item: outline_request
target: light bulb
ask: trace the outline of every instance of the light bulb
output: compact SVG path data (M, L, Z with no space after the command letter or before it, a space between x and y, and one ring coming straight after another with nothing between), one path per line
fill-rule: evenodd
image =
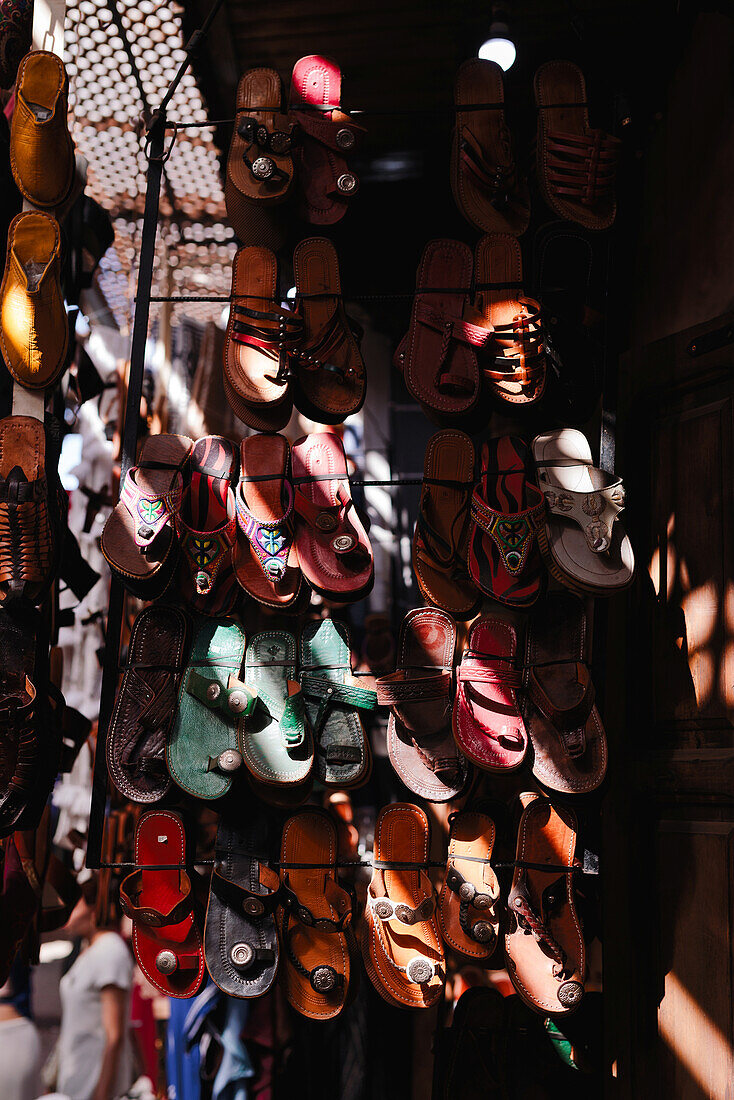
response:
M516 60L516 47L512 40L506 37L492 35L490 30L490 36L480 47L478 51L478 58L493 61L504 71L509 70Z

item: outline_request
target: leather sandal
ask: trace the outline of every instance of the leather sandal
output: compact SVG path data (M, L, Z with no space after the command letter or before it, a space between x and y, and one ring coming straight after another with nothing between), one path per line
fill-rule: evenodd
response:
M182 556L180 583L184 596L194 609L204 614L221 615L231 611L237 592L232 563L232 548L236 540L237 520L235 497L232 484L237 472L237 455L233 443L220 436L206 436L194 443L189 454L185 485L179 511L176 516L176 527L181 544Z
M291 449L292 479L295 490L296 546L302 571L311 588L324 598L339 603L351 603L368 595L374 583L374 561L371 545L352 498L346 458L340 437L331 433L315 433L298 440Z
M476 353L487 348L493 338L491 329L463 320L472 282L473 256L467 244L452 240L432 240L425 246L419 269L407 342L398 352L404 351L403 372L407 389L431 417L451 420L469 413L477 404L481 389L481 374ZM395 363L402 363L399 354Z
M466 539L468 528L470 498L473 482L474 446L468 435L455 429L444 429L431 438L426 449L419 510L413 539L412 554L413 571L423 598L463 621L469 619L476 611L481 598L466 569Z
M303 321L303 342L293 355L294 375L293 390L296 407L305 416L321 424L341 424L349 416L359 411L364 403L366 391L366 371L355 333L360 328L347 316L342 302L338 257L333 244L325 238L312 238L299 242L293 257L295 284L298 296L298 311Z
M289 118L298 125L298 141L295 151L298 190L297 213L304 221L320 225L334 224L342 218L359 186L358 178L348 167L345 156L356 150L366 131L340 108L342 71L333 59L316 55L310 55L300 59L293 68L289 100Z
M240 679L245 647L245 633L237 619L200 620L196 630L187 665L181 681L176 713L166 752L167 765L171 776L178 786L196 797L209 800L221 797L230 789L235 774L243 763L237 736L237 725L240 718L252 712L257 694Z
M451 186L456 204L466 219L480 232L512 233L516 238L527 230L530 216L530 196L527 182L519 172L511 138L505 119L503 76L501 67L492 61L475 58L464 62L458 70L454 90L454 100L457 110L452 146L451 171Z
M525 442L517 437L506 436L489 440L482 445L480 480L474 490L471 501L471 527L469 539L468 564L472 580L484 592L499 602L510 606L523 608L532 605L541 593L545 580L543 567L537 543L545 512L543 496L533 478L532 458Z
M377 680L377 699L380 704L391 709L387 732L388 753L395 772L410 791L429 801L444 802L457 797L467 782L467 763L457 750L452 731L450 694L454 651L456 642L456 627L448 614L433 608L420 608L408 612L401 626L397 667L395 672Z
M495 839L495 824L487 814L474 811L463 811L451 815L446 877L440 894L438 916L441 933L446 944L462 956L482 963L490 958L498 942L500 917L499 910L500 889L497 877L490 863Z
M371 771L371 752L359 713L375 710L377 703L376 691L360 686L351 671L351 652L349 628L343 623L330 619L306 622L302 628L300 644L300 680L308 718L315 740L315 777L326 787L353 787L366 782Z
M130 636L126 669L117 697L108 733L106 749L108 774L125 799L141 803L156 802L167 793L171 783L165 760L166 743L174 716L189 630L187 617L181 609L155 604L142 610L135 619Z
M292 634L282 631L267 631L256 635L249 641L245 655L244 680L258 698L251 711L240 719L238 730L238 745L246 766L255 779L272 786L301 785L310 777L314 763L314 739L307 724L303 695L296 675L296 643Z
M547 340L541 316L541 307L537 301L524 295L522 289L522 257L518 239L508 234L491 234L483 237L476 246L475 263L475 277L478 288L472 308L466 316L493 329L493 345L481 360L486 384L495 400L512 405L529 405L540 400L546 389L546 352Z
M586 437L580 430L566 428L539 435L533 441L533 452L539 483L545 499L545 521L538 528L538 542L549 573L564 586L583 595L610 596L628 587L634 578L634 557L632 546L619 517L625 506L625 490L621 479L593 466L590 447Z
M266 247L252 246L238 249L233 261L232 288L232 303L226 332L223 362L223 383L228 402L239 419L257 431L278 432L288 424L292 411L292 400L289 387L292 355L303 340L303 320L292 311L280 305L278 298L278 269L276 255Z
M179 815L169 811L153 810L143 814L136 828L134 861L139 867L125 878L120 886L120 907L133 923L132 944L137 963L148 981L165 995L177 998L193 997L200 990L206 972L201 937L195 922L193 886L186 870L186 847L183 823Z
M105 523L101 539L101 549L112 571L132 593L142 599L153 599L163 594L173 578L179 554L178 541L175 534L174 520L181 503L184 465L193 444L188 437L180 435L148 436L141 448L137 465L129 470L121 486L120 499Z
M552 61L544 64L536 72L534 81L535 99L538 112L537 147L537 174L541 192L548 206L562 218L575 222L591 230L607 230L613 223L616 212L615 185L616 167L622 142L599 129L590 128L585 79L579 67L571 61Z
M521 796L524 807L518 831L516 866L507 902L508 928L505 935L505 951L508 974L521 997L536 1012L554 1015L567 1014L578 1007L584 995L585 947L579 919L575 908L573 879L577 824L575 814L568 808L556 806L542 796L531 794Z
M510 623L492 616L482 616L472 624L468 645L456 670L457 688L453 711L453 729L457 744L467 758L484 770L502 772L514 770L522 764L527 751L527 735L519 707L518 694L521 684L521 671L516 667L517 637L515 627Z
M48 737L42 700L37 696L36 679L37 636L40 629L40 619L37 611L21 604L0 609L0 837L7 837L20 824L32 800L38 782L42 759L41 730L46 741ZM44 743L43 753L48 754L49 746Z
M283 114L283 90L281 78L275 69L255 68L244 73L237 86L235 123L228 155L225 186L225 202L229 221L240 241L248 239L250 205L270 206L285 202L293 188L294 174L292 154L296 131L293 121Z
M280 897L280 879L278 873L267 865L268 829L265 820L259 816L248 825L237 828L221 820L218 828L204 934L204 949L207 968L213 981L227 995L242 998L254 998L265 994L275 981L279 960L279 948L275 914Z
M340 1013L348 998L351 981L357 978L353 957L355 951L351 926L353 917L351 896L338 883L337 861L338 857L337 834L334 822L326 813L315 809L297 813L284 824L281 849L281 886L279 920L282 954L281 974L284 989L290 1005L302 1015L312 1019L332 1019Z
M240 475L236 495L238 538L233 553L233 564L237 580L246 593L260 603L273 608L287 609L296 601L302 586L302 576L295 547L293 506L294 492L290 479L290 445L285 437L278 435L254 435L242 439L240 451Z
M13 836L8 836L4 843L0 848L0 980L3 985L7 982L13 962L29 932L33 924L38 906L38 899L26 873Z
M550 592L531 614L528 627L524 683L524 720L532 747L533 773L546 787L566 793L584 793L596 789L604 779L607 762L607 746L606 735L595 702L594 687L586 660L587 654L586 614L583 601L569 592Z
M46 437L43 423L33 417L10 416L0 420L0 603L23 598L33 603L41 603L58 570L62 537L62 521L66 508L66 498L55 475L49 480L46 470Z
M442 995L445 973L443 947L435 913L436 896L427 872L430 843L430 827L425 812L417 806L404 803L392 803L380 811L375 830L373 872L368 889L362 936L362 950L366 971L378 993L388 1002L399 1007L427 1008L435 1005Z

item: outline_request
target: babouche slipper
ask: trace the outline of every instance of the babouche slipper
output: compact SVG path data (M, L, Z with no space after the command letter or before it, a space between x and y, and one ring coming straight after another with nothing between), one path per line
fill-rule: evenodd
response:
M446 877L440 893L438 915L441 932L446 945L461 955L479 962L485 961L490 958L498 942L500 919L499 907L500 891L498 880L490 862L495 840L495 825L491 818L483 812L466 810L451 815Z
M141 803L155 802L162 798L171 786L165 758L166 743L173 721L189 632L188 618L181 609L155 604L143 609L135 619L130 636L126 669L117 697L107 737L107 767L111 779L124 798Z
M304 623L300 643L301 685L306 704L306 710L316 744L315 777L326 787L351 787L364 783L371 773L371 753L360 715L375 709L378 700L375 691L361 686L351 672L351 652L349 627L331 618Z
M298 142L295 149L298 189L297 213L307 222L321 225L334 224L342 218L359 186L358 178L348 167L345 156L356 150L364 135L364 128L356 123L341 108L341 70L335 60L318 55L310 55L300 59L293 68L289 100L289 116L298 126Z
M249 824L236 827L223 820L219 823L206 917L204 947L207 968L212 979L227 995L242 998L259 997L268 991L275 980L279 961L279 948L275 912L279 900L280 876L265 862L269 846L269 831L265 818L258 814Z
M524 681L524 719L531 745L533 774L548 788L567 793L583 793L596 789L604 779L607 761L607 744L605 732L595 702L595 691L587 662L587 621L583 600L569 592L552 592L534 609L528 624Z
M424 811L416 805L395 802L380 811L375 831L372 880L369 884L362 935L362 952L367 973L378 993L392 1005L425 1008L435 1005L442 995L445 972L443 948L436 916L436 896L427 872L430 843L429 822Z
M344 448L339 437L331 433L315 433L297 440L292 449L292 478L295 489L296 547L302 572L311 587L320 595L334 602L349 603L361 599L369 593L374 582L374 562L372 550L367 534L353 502Z
M454 101L457 109L451 160L451 183L455 201L465 217L478 231L509 233L519 237L528 228L530 213L530 200L528 184L518 170L511 136L505 119L503 75L500 66L489 60L474 58L463 63L458 70L454 91Z
M294 402L302 414L321 424L339 424L362 408L366 392L366 371L355 334L356 324L347 316L342 302L338 257L333 244L325 238L311 238L300 242L295 251L293 261L299 312L303 320L303 341L293 356L295 376L293 384Z
M294 523L294 492L290 477L290 447L286 438L276 434L257 434L242 439L240 451L240 475L236 495L238 538L233 553L233 563L237 581L249 596L268 607L286 609L294 603L301 589L302 577L295 548Z
M350 992L350 985L359 975L354 965L356 952L352 929L352 898L338 883L338 851L336 826L324 811L304 810L291 817L284 825L281 848L281 877L279 923L282 953L281 972L284 990L291 1006L302 1015L314 1019L330 1019L341 1013Z
M510 436L487 440L482 447L480 477L472 495L468 563L470 574L475 584L485 593L501 603L515 607L526 607L535 602L542 590L545 577L537 541L545 512L543 496L533 479L532 460L529 449L522 439Z
M238 745L237 726L239 719L253 710L257 694L239 678L245 650L245 633L237 619L199 620L179 690L177 710L167 746L166 758L170 774L179 787L198 798L215 799L223 796L231 787L234 775L242 765L242 756Z
M574 900L573 875L575 870L576 818L572 810L554 805L542 796L531 794L520 796L524 806L518 832L516 864L507 904L508 927L505 936L505 951L508 973L521 998L533 1009L544 1014L559 1015L573 1011L580 1004L584 994L585 946Z
M387 736L389 758L397 774L410 791L430 801L441 802L457 797L467 782L467 763L457 750L452 731L450 692L457 629L448 614L434 608L419 608L409 612L402 623L396 671L377 680L378 703L391 707Z
M143 599L154 599L161 595L172 580L179 555L179 548L174 522L182 500L184 466L193 444L187 436L162 434L148 437L142 445L137 465L129 469L121 486L120 499L107 520L102 533L101 548L110 567L132 593Z
M468 531L470 502L473 483L474 446L468 435L455 429L444 429L431 438L426 449L419 510L413 539L412 562L418 586L424 599L459 619L469 619L476 611L481 597L468 573L466 565L466 540Z
M517 637L515 625L494 616L482 616L472 624L468 645L456 670L457 687L453 711L453 726L456 742L466 757L482 769L501 772L513 770L522 764L527 750L527 735L519 709L518 694L521 683L521 671L516 667Z
M134 858L137 868L120 884L120 903L123 911L133 922L132 944L137 963L148 981L165 995L177 998L193 997L199 990L206 972L201 937L194 919L194 897L192 884L186 869L186 847L183 823L179 815L170 811L154 810L142 814L136 829Z
M625 490L621 479L593 466L590 447L586 436L577 429L566 428L539 435L533 441L533 455L546 505L545 522L540 524L538 532L539 545L550 574L563 585L581 594L587 593L599 596L609 596L628 587L634 578L634 555L631 544L619 517L625 505Z

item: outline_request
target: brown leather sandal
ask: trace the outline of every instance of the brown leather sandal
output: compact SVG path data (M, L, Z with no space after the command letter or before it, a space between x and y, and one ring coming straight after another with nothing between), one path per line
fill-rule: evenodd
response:
M492 61L475 58L462 63L458 71L455 84L454 99L457 110L451 157L451 183L455 201L462 213L475 228L484 232L504 232L519 236L528 228L530 214L530 196L527 182L518 171L512 140L505 121L503 77L501 67ZM485 105L484 109L476 109L479 104Z
M495 824L488 815L473 810L451 814L446 878L440 894L438 915L441 931L446 944L461 955L479 962L485 961L491 957L497 944L499 935L499 908L500 890L497 877L490 863L495 840Z
M548 799L536 794L521 795L524 807L518 831L516 865L507 905L509 925L505 937L505 950L508 973L520 996L531 1008L543 1014L561 1015L569 1013L578 1007L584 995L585 944L574 900L573 875L575 870L576 818L572 810L553 805Z
M473 486L474 446L468 435L455 429L444 429L432 437L426 450L419 511L413 541L412 558L413 568L419 588L424 598L457 618L465 620L472 617L479 605L479 593L469 576L466 564L466 539L468 532L469 508Z

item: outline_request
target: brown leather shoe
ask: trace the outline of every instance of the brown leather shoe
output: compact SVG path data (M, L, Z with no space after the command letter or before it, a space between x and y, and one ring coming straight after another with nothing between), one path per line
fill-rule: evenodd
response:
M68 344L68 324L60 283L60 233L58 224L54 218L42 212L23 212L14 218L9 228L5 269L0 290L0 344L6 364L15 380L29 389L43 389L54 384L63 370Z
M27 54L19 66L16 88L16 102L11 125L11 166L16 185L26 199L37 207L52 209L60 205L72 186L75 167L74 146L68 130L67 112L68 102L68 81L63 62L54 53L38 50Z

